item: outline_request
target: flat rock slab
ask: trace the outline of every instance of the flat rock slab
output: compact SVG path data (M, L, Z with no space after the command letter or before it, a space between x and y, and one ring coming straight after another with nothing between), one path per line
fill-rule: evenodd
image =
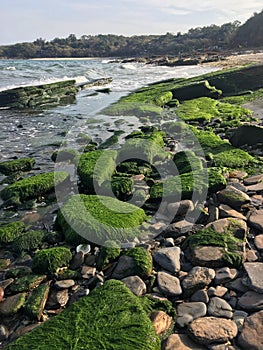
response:
M238 343L243 349L256 350L263 350L263 311L260 311L246 318L244 323L244 327L238 339Z
M163 248L156 252L153 256L154 261L167 271L174 273L178 272L180 269L180 259L181 249L178 247L171 247L167 248Z
M249 224L256 229L263 231L263 209L261 209L253 212L250 216L248 220Z
M242 282L251 289L257 292L258 293L263 293L263 277L262 279L263 273L263 262L250 262L244 264L245 273L246 273L244 277L243 278ZM263 299L263 294L262 297Z
M242 295L239 299L238 301L238 305L243 309L249 311L256 311L263 310L263 298L262 294L257 293L253 291L248 291Z
M237 325L232 321L227 319L214 317L204 317L194 320L188 327L189 331L194 340L201 344L205 344L206 345L214 343L223 343L236 337L238 332Z

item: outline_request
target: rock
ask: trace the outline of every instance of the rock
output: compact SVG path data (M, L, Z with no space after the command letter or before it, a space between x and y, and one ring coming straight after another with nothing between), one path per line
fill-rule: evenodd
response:
M9 316L16 313L18 310L22 308L25 302L26 294L24 293L21 293L8 297L3 301L0 304L0 314L4 315L5 316Z
M263 311L260 311L250 316L245 319L244 326L243 330L238 339L238 345L240 345L243 349L256 350L263 350Z
M203 350L207 349L205 347L201 345L196 343L185 334L172 334L163 342L162 346L162 350Z
M75 285L75 281L71 279L69 279L65 280L57 281L54 285L56 288L61 289L67 289L73 287Z
M243 171L231 171L229 174L229 178L233 178L242 180L243 179L248 176L247 172Z
M32 268L34 272L43 273L54 273L56 272L58 268L68 266L71 259L72 259L72 255L70 249L65 247L54 247L52 248L39 250L35 255L33 259Z
M225 204L226 204L236 209L240 209L241 206L247 203L250 203L251 201L250 197L245 193L237 189L232 186L227 186L226 188L222 190L217 194L219 202Z
M180 282L178 278L169 274L165 272L161 271L162 272L158 272L157 277L157 282L159 290L166 296L169 297L174 297L182 294L182 290L180 284Z
M191 296L190 301L193 302L202 302L206 304L209 302L209 297L207 291L208 290L202 289L197 291Z
M38 106L49 105L56 105L74 102L77 91L78 93L78 88L75 84L75 80L67 80L53 83L45 84L34 86L26 86L5 90L0 92L0 107L6 107L19 109L28 108L33 108Z
M177 315L176 322L179 327L184 327L193 321L193 320L206 315L207 309L205 304L201 302L185 302L180 304L179 304L177 308Z
M70 268L73 270L76 270L81 267L81 266L84 262L85 255L84 254L82 251L80 251L74 255L70 264Z
M258 251L256 250L248 249L250 250L246 250L246 261L249 262L254 262L258 260Z
M199 289L201 289L207 286L211 283L215 276L215 271L212 269L205 267L201 267L197 266L192 268L182 282L182 286L185 294L187 295L191 295L192 294Z
M243 327L245 319L248 315L246 312L240 310L236 310L235 312L234 310L233 316L233 320L237 325L239 333L240 332L243 330Z
M0 302L3 300L4 296L4 290L1 286L0 288Z
M91 266L84 265L81 270L81 272L82 278L86 279L90 279L91 277L95 276L96 270L96 268Z
M7 176L10 175L15 172L22 171L30 171L33 167L35 163L35 160L32 158L20 158L22 159L17 159L8 161L0 162L0 173L1 173Z
M225 219L220 219L211 223L210 223L204 228L212 228L215 232L219 233L223 233L227 231L231 231L232 235L237 238L244 239L245 236L247 231L247 225L245 221L243 220L238 219L224 218Z
M128 349L139 349L156 350L160 349L160 341L148 316L141 304L140 298L136 297L122 282L114 280L110 280L103 285L93 290L89 296L84 297L73 303L59 314L35 329L11 343L9 347L16 348L20 350L37 349L37 348L48 349L72 349L75 347L86 349L111 349L114 343L115 350Z
M248 291L248 287L245 286L242 282L242 278L236 278L236 279L232 281L227 283L226 286L228 288L237 292L244 293Z
M188 327L189 331L194 340L201 344L205 344L206 345L214 343L222 343L232 339L236 337L238 330L236 325L233 321L226 319L222 318L210 317L204 317L194 320Z
M121 280L135 295L140 296L146 293L146 285L142 279L138 276L130 276Z
M228 318L232 318L233 315L232 308L225 300L218 297L215 297L211 298L209 303L208 306L208 315L218 317Z
M246 263L244 264L244 268L246 273L242 279L242 283L258 293L263 293L263 278L262 280L263 272L263 262L249 262L251 263Z
M243 214L235 210L229 206L225 204L222 204L219 206L220 216L223 218L231 217L240 219L246 221L247 219Z
M216 274L214 281L218 285L226 283L236 278L238 274L238 270L233 268L231 269L228 267L223 267L219 269L217 269L215 270Z
M0 342L7 340L9 336L9 332L6 326L2 324L0 324Z
M194 205L192 201L190 200L181 200L183 201L173 203L169 203L167 207L169 213L174 216L184 216L188 213L193 211L194 209Z
M248 221L249 225L260 231L263 231L263 209L261 209L253 212L249 217Z
M166 237L178 238L178 237L182 236L192 228L193 224L185 220L181 220L181 221L174 223L170 224L164 231L162 234Z
M9 278L1 281L0 282L0 287L4 290L15 281L14 280L13 278Z
M239 307L245 310L250 311L256 311L263 310L263 301L262 294L257 293L253 291L249 291L245 293L239 298L238 303Z
M217 267L224 265L224 260L225 250L223 247L209 246L198 246L191 249L191 260L194 265L206 266Z
M178 272L180 269L180 257L181 251L179 247L172 247L168 248L163 248L157 251L153 256L154 261L167 271L174 273Z
M45 307L48 309L56 309L61 307L65 307L68 302L69 298L69 296L68 289L64 289L59 291L54 290L50 293Z
M221 286L217 285L219 286L216 286L216 288L212 287L210 287L207 291L209 297L222 297L227 293L228 289L225 287Z
M13 292L26 292L35 288L42 283L43 280L46 279L46 275L37 275L31 274L33 275L27 275L19 278L15 280L15 282L9 287L9 291Z
M263 251L263 234L259 234L261 235L257 235L254 240L255 245L256 247L259 251Z
M150 318L152 322L155 329L157 335L160 335L168 331L171 326L173 319L166 313L162 311L155 311L151 313Z
M258 193L263 191L263 181L257 184L253 185L247 187L247 191L251 191L256 192Z
M135 262L134 261L131 257L123 255L123 256L120 257L112 275L112 278L115 279L122 279L129 276L134 275L135 266Z
M258 125L241 125L233 132L229 140L231 144L235 147L239 147L246 144L247 145L255 145L258 143L262 142L263 138L263 127Z
M247 186L249 186L257 184L263 181L263 174L258 174L260 175L254 175L249 177L245 179L244 180L244 184Z

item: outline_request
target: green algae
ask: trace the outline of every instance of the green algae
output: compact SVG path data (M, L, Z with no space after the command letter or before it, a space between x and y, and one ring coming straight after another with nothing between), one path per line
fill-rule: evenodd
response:
M140 298L136 297L122 282L111 280L102 286L97 288L88 296L82 298L71 305L59 315L46 322L35 329L19 338L7 346L5 350L27 350L30 348L39 349L55 348L60 350L65 349L72 349L76 350L85 349L94 350L98 349L117 350L160 350L160 341L154 330L152 323L141 305Z
M119 139L118 135L115 134L111 136L102 143L99 147L99 149L106 149L114 145L117 145L119 140Z
M45 303L48 295L49 291L50 288L48 284L42 284L34 289L29 296L26 301L24 307L24 311L27 316L31 319L35 320L40 321Z
M104 246L101 247L99 253L97 260L97 265L99 270L101 270L105 267L112 261L116 259L116 258L120 256L121 252L120 246L114 241L106 241Z
M135 263L135 274L143 278L148 277L151 275L153 266L151 253L146 249L142 247L136 247L131 249L130 249L124 254L126 255L133 258L133 259Z
M30 171L33 167L35 163L35 160L32 158L21 158L23 159L18 159L9 161L1 162L0 165L0 173L4 174L5 175L10 175L15 172L22 171Z
M22 222L15 222L7 224L0 226L0 243L3 244L7 244L12 242L18 237L25 231L25 224Z
M71 250L65 247L54 247L52 248L39 250L35 255L33 259L32 266L33 271L37 273L46 273L50 274L56 272L58 268L68 266L69 263L72 258Z
M35 250L40 247L43 241L45 233L42 231L28 231L20 236L15 238L11 246L11 249L18 254L20 254L23 252L29 252L29 253Z
M100 112L100 113L111 116L129 116L146 117L150 116L151 117L158 117L160 116L162 112L162 108L153 104L144 103L138 102L122 101L124 102L118 102L107 107Z
M45 275L24 275L26 276L19 277L15 282L14 281L10 287L10 291L14 293L22 292L30 290L34 288L40 284L46 277Z
M131 194L133 184L133 180L129 177L126 177L120 176L118 177L113 177L110 182L105 182L102 187L103 188L103 192L106 196L109 193L110 196L111 190L115 196L119 199L124 199L127 195Z
M5 201L14 197L19 197L20 201L24 202L25 201L32 198L37 198L41 196L45 195L55 190L55 186L59 185L63 183L70 178L68 172L50 172L46 173L37 175L27 178L20 180L13 184L6 187L1 193L1 196Z
M188 173L192 171L203 171L203 165L201 159L192 151L187 150L189 151L180 151L175 154L173 160L176 165L179 174Z
M57 217L57 223L62 229L65 235L66 241L74 244L86 242L87 240L93 242L99 242L103 245L105 240L109 240L120 241L128 239L130 237L137 237L139 227L147 218L147 217L143 210L131 204L126 203L110 197L91 195L73 195L68 201L60 210Z
M19 267L9 268L5 275L6 278L16 278L28 275L32 273L32 271L30 267L26 266L17 266Z
M115 161L117 157L117 152L113 150L95 150L97 151L92 151L81 155L77 171L81 182L84 187L87 193L94 193L95 189L94 186L101 186L102 183L107 180L110 180L116 166Z

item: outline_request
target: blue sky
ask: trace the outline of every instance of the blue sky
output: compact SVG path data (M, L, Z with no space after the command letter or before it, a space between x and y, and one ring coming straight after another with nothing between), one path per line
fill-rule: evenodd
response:
M1 9L0 16L0 45L34 40L41 37L46 40L50 40L56 37L66 37L70 34L74 34L78 37L84 34L105 34L109 33L126 35L155 34L186 32L191 28L213 24L221 24L238 20L243 23L256 12L260 12L263 8L263 0L141 0L0 0Z

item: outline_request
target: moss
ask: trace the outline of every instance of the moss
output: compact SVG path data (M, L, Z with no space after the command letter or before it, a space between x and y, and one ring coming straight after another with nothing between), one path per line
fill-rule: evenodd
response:
M226 97L223 98L223 101L228 103L242 105L249 102L255 101L263 97L263 88L262 88L255 91L250 91L252 90L246 91L244 92L238 95L237 95Z
M59 349L72 349L76 350L85 349L129 350L133 349L140 350L160 350L160 340L156 334L149 318L141 306L140 299L134 295L122 282L111 280L104 285L96 289L88 296L82 298L71 305L59 315L46 322L35 329L19 338L7 346L5 350L28 350L29 348L40 349L54 348Z
M79 162L77 171L81 182L85 187L85 190L89 193L94 193L95 189L94 188L94 184L100 186L105 181L110 179L114 171L116 166L115 161L117 156L117 152L112 150L107 150L103 151L101 150L97 150L82 154Z
M173 306L172 302L167 299L161 299L152 297L151 294L140 297L141 302L144 309L150 317L150 314L154 311L163 311L175 319L176 315L176 308L174 307Z
M35 163L35 160L32 158L21 158L23 159L19 159L10 161L1 162L0 165L0 173L1 173L5 175L10 175L15 172L22 171L28 171L32 169Z
M25 201L32 198L37 198L44 195L48 194L54 190L55 186L59 185L63 183L70 178L68 172L51 172L37 175L27 178L21 180L5 188L1 193L1 197L5 200L7 200L13 197L19 197L20 201Z
M72 163L77 164L79 159L80 155L78 151L74 149L59 149L54 152L51 157L52 161L57 162L68 162Z
M202 171L203 169L203 165L201 160L200 157L196 156L194 152L192 151L180 151L175 154L173 160L178 170L179 174L187 173L193 171Z
M37 272L38 273L49 273L47 274L55 273L58 268L61 267L68 266L69 263L72 258L72 255L69 248L64 247L53 247L55 248L43 249L41 250L36 253L33 259L32 266L33 271Z
M233 236L231 229L226 231L222 233L215 232L212 228L206 228L199 231L195 234L187 238L187 239L184 243L184 249L187 245L192 249L199 246L213 246L222 247L225 249L225 253L223 259L226 265L232 267L240 268L242 264L244 258L241 254L242 250L242 245L244 241Z
M99 270L101 270L105 267L112 261L116 259L116 258L120 256L121 250L119 244L118 244L114 241L106 241L104 246L101 247L100 250L97 260L97 266Z
M209 179L209 191L210 193L214 193L225 188L227 183L226 177L224 175L225 171L226 172L224 168L212 167L208 169Z
M8 270L5 275L6 278L16 278L28 275L32 273L32 271L30 267L26 266L18 266L20 267L15 267Z
M99 147L99 149L106 149L114 145L118 144L119 138L119 137L115 134L113 135L103 142Z
M127 116L148 117L146 116L156 117L160 116L162 112L162 108L157 106L153 104L142 103L138 102L119 102L114 104L113 104L101 111L100 113L107 115L114 116Z
M130 249L124 254L126 255L133 258L133 259L135 263L135 273L143 278L148 277L151 275L153 266L152 265L152 257L150 252L144 248L142 247L136 247L131 249Z
M25 224L22 222L15 222L1 226L0 227L0 243L2 244L6 244L14 241L16 237L19 237L25 230Z
M175 121L177 122L171 121L170 122L166 122L161 125L161 129L165 131L167 135L179 141L184 141L188 139L188 137L192 138L193 133L190 128L185 122L181 121Z
M89 241L103 244L105 240L125 240L132 237L133 239L138 233L139 225L145 221L147 217L143 210L131 204L126 203L110 197L90 195L73 195L68 201L60 210L57 217L57 223L62 229L65 235L66 239L69 243L77 244Z
M16 314L23 306L25 302L26 298L26 293L18 293L20 294L16 294L10 297L8 297L12 299L12 301L11 303L9 298L9 302L5 304L5 301L2 302L0 307L2 316L10 316Z
M170 91L166 92L163 93L163 94L156 97L154 101L154 103L158 106L163 106L165 105L173 99L173 93Z
M49 291L50 288L48 284L42 284L34 289L28 297L24 306L24 311L27 316L34 320L40 321L45 303L48 295Z
M0 258L0 271L5 269L11 264L11 260L10 259Z
M81 276L77 271L68 269L64 269L60 271L57 274L57 280L74 279L72 280L79 279Z
M46 277L45 275L40 276L38 275L28 275L18 278L10 287L10 291L14 293L27 291L32 289L34 288L42 282Z
M23 252L29 252L29 253L35 250L41 246L45 233L42 231L29 231L18 237L16 237L12 244L11 249L15 252L19 254Z
M127 177L113 177L111 181L107 182L104 182L103 187L102 185L103 191L103 192L106 196L109 193L110 196L111 190L115 196L119 199L124 199L127 195L131 194L132 187L133 185L133 181L131 178Z

